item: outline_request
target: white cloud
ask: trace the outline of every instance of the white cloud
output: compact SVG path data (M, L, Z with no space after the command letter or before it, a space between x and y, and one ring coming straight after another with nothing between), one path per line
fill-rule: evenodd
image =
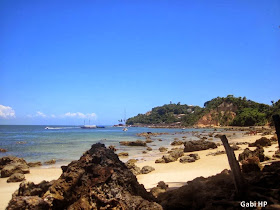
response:
M64 114L64 117L80 118L84 119L87 118L95 119L96 118L96 114L94 113L90 113L86 114L79 112L74 113L68 112Z
M37 117L41 117L45 118L47 116L45 114L39 111L37 111L35 116Z
M0 118L9 119L17 117L15 116L15 112L12 108L8 106L0 105Z
M56 118L56 115L52 114L51 113L51 118Z

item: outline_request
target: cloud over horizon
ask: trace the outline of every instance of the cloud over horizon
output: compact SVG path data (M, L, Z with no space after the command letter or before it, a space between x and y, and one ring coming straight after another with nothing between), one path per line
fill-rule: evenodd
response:
M49 118L55 118L59 119L66 118L74 118L85 119L89 118L92 119L96 119L97 117L98 116L94 113L86 113L86 114L79 112L73 112L75 113L68 112L64 114L60 115L55 115L53 114L47 115L40 111L37 111L36 114L32 115L25 115L30 118L36 117Z
M7 119L17 118L16 117L15 112L11 107L2 105L0 103L0 118Z
M96 117L97 117L95 113L90 113L84 114L80 112L73 113L69 112L68 112L64 114L64 117L68 117L79 118L83 119L88 118L96 119Z

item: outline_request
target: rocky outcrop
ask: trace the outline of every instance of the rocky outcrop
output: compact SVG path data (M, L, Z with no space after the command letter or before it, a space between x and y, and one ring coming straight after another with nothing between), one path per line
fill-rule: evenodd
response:
M195 151L206 150L212 148L212 149L217 148L217 145L213 142L202 140L198 140L196 141L188 141L184 143L184 152L191 152Z
M243 174L247 184L246 193L242 198L238 198L235 193L235 189L230 172L231 171L226 170L214 176L206 178L200 177L188 182L185 186L159 194L158 200L165 210L182 209L241 209L240 205L241 201L259 201L264 200L268 202L268 206L264 209L279 209L280 193L280 162L275 162L270 165L265 166L262 171L247 173L249 174Z
M118 142L121 144L119 145L128 146L148 146L145 144L147 143L140 140L136 140L138 141L122 141Z
M267 159L264 154L264 149L261 147L256 148L254 151L252 151L248 148L246 148L243 152L239 154L239 156L238 160L240 161L248 159L248 158L257 157L259 158L260 162L262 162L266 160L267 160Z
M13 194L13 198L9 203L7 209L17 209L18 206L21 209L146 209L159 210L163 208L155 202L153 196L147 192L143 186L138 183L136 178L123 162L119 160L118 156L108 149L102 144L95 144L77 161L72 161L65 169L60 178L50 183L44 184L50 187L43 187L33 184L21 185L18 191ZM33 194L27 193L32 191L36 191Z
M23 174L30 173L29 167L28 166L26 162L23 158L21 158L10 156L6 156L1 158L0 159L0 164L1 176L2 178L11 176L12 174L17 173L21 173Z
M255 147L260 146L264 147L267 146L271 146L271 140L265 137L263 137L257 140L253 143L251 143L250 142L249 147Z

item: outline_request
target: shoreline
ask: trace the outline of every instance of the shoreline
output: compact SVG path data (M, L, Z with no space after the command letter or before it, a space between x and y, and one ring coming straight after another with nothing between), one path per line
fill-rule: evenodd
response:
M155 163L156 159L167 153L166 151L162 153L157 150L154 150L146 154L142 154L142 158L134 164L141 168L144 166L151 166L155 168L155 170L148 174L137 175L137 179L140 184L143 184L147 191L156 186L159 181L163 181L169 185L169 190L183 186L189 181L201 176L208 177L219 173L223 170L229 168L227 157L225 154L214 156L205 156L209 153L224 150L223 145L217 147L219 148L186 153L183 153L186 155L192 153L197 153L200 157L200 159L192 163L188 163L184 164L177 161L169 163ZM31 182L38 183L44 180L49 181L59 178L62 172L60 165L54 165L46 167L45 166L30 168L30 174L25 174L26 180ZM1 198L0 203L0 209L4 209L7 205L13 194L18 188L20 183L8 183L5 181L9 178L0 178L0 194ZM263 136L258 134L253 136L241 136L237 138L228 138L229 143L240 142L253 142ZM272 144L272 147L264 148L266 156L270 156L274 153L268 151L277 151L276 144ZM236 158L242 151L248 147L247 143L246 145L239 145L242 149L235 151ZM131 156L127 158L120 158L120 160L124 162L135 157ZM174 148L178 148L183 146L176 146L166 145L167 149ZM220 142L219 140L214 140L215 143ZM265 137L270 137L273 135L268 135ZM143 147L143 151L147 148ZM251 150L255 149L253 146ZM201 132L201 133L203 137L203 132Z

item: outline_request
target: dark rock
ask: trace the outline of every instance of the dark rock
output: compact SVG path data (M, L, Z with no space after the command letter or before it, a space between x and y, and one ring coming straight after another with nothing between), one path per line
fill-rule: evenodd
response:
M47 165L55 164L56 162L56 160L54 159L50 159L52 160L46 161L43 163Z
M23 158L19 158L11 156L6 156L1 158L0 159L0 164L1 176L2 178L11 176L12 174L17 173L24 173L22 174L30 173L29 167L28 166L26 162Z
M140 140L136 140L138 141L122 141L118 142L121 144L119 145L130 146L148 146L145 144L147 143Z
M160 159L156 159L155 162L156 163L165 163L165 160L162 158L158 158Z
M231 147L235 152L235 150L239 150L241 148L235 144L237 143L233 143L231 146Z
M0 152L5 153L3 152L7 152L7 150L2 148L0 148Z
M27 165L30 167L35 167L42 166L42 164L39 160L38 162L29 162Z
M142 151L143 154L146 154L148 152L146 151Z
M164 160L164 163L175 162L177 159L173 157L170 155L163 155L162 159Z
M249 144L249 147L253 147L262 146L262 147L267 146L271 146L271 142L268 138L264 137L261 138L257 140L253 143Z
M202 140L198 140L196 141L188 141L184 143L185 149L184 147L184 152L190 152L204 150L212 148L217 148L217 145L213 142Z
M153 196L157 198L159 195L160 194L164 193L165 191L166 193L166 189L163 189L159 187L153 187L150 191L150 192Z
M176 140L171 143L172 146L176 146L184 144L184 142L180 140Z
M159 188L164 189L166 190L168 187L168 186L165 182L161 181L159 183L158 181L157 187L161 187Z
M254 157L255 156L259 158L260 162L262 162L267 159L265 158L264 153L264 149L261 147L256 148L254 151L252 151L248 148L247 148L240 154L239 155L238 161L239 159L239 161L246 160L248 158Z
M24 180L25 180L25 175L21 173L15 173L13 174L9 177L7 181L8 183L13 182L20 182Z
M57 180L53 181L48 189L42 189L40 194L33 197L29 196L21 196L22 193L14 194L12 199L9 203L7 209L12 209L20 205L20 209L143 209L148 209L161 210L162 208L159 204L155 203L152 195L147 192L143 186L138 183L136 178L128 168L119 160L118 156L108 149L107 150L103 144L94 144L91 149L84 153L84 155L77 161L73 161L67 166L67 170ZM28 203L22 202L20 201L30 199L34 197L35 204L30 208ZM24 191L20 186L18 192Z
M216 152L211 152L206 155L207 156L212 155L213 156L225 154L227 153L224 151L218 151Z
M261 167L259 158L255 156L251 157L246 159L247 160L242 160L241 162L242 164L241 169L242 167L242 172L244 173L248 173L254 171L261 171Z
M37 196L21 196L17 197L13 197L8 206L6 209L7 210L14 210L16 209L21 210L19 209L41 210L50 209L50 207L46 201L45 201L41 198Z
M110 145L108 148L113 151L116 152L114 151L118 151L117 150L114 145Z
M155 170L156 169L150 166L144 166L143 168L142 166L141 173L143 174L147 174Z
M176 159L176 160L180 157L184 156L184 154L183 149L175 149L177 150L173 150L170 154L170 156Z
M195 158L194 157L190 157L188 154L187 156L181 157L179 161L181 162L179 163L188 163L195 162Z
M139 167L134 164L138 161L134 159L131 159L129 160L124 164L126 165L128 169L130 169L132 173L136 176L142 173L141 172L141 171Z
M150 151L154 150L150 147L147 147L148 152L149 151Z
M117 154L119 155L117 156L122 157L126 157L130 155L126 152L122 152Z
M154 142L150 139L148 139L144 142L149 143L151 143Z
M200 159L200 157L197 153L193 153L188 155L188 156L192 157L196 160Z
M167 150L168 149L164 147L160 147L159 150L161 152L166 152Z

